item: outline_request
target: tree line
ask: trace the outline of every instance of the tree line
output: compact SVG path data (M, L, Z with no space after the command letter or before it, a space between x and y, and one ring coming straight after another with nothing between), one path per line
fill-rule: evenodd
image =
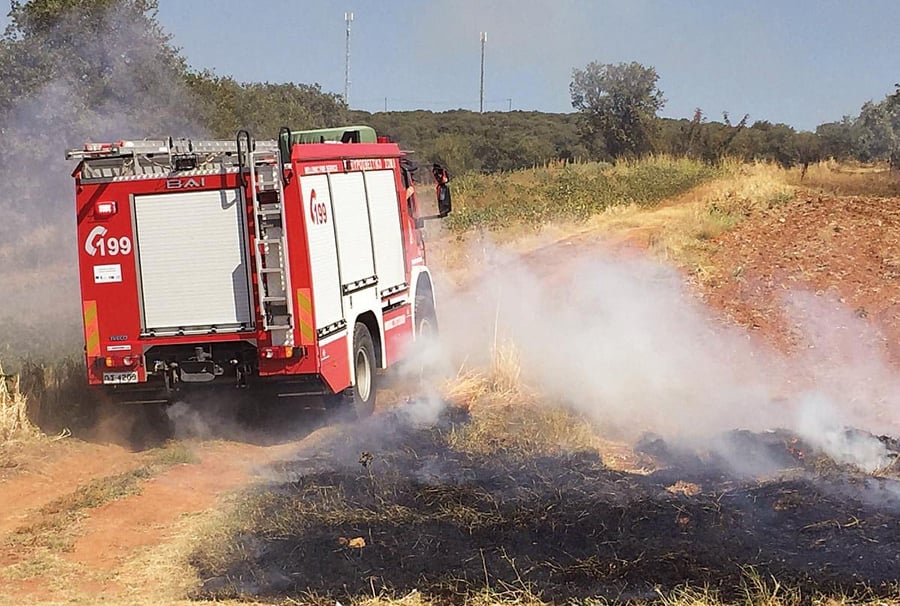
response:
M230 139L239 128L247 128L259 138L273 138L282 125L296 129L325 127L349 123L368 123L426 162L441 161L454 172L512 170L553 161L606 160L657 153L694 157L713 164L725 157L772 161L788 167L825 158L900 161L900 96L896 93L863 105L859 115L820 125L814 132L799 132L790 126L743 116L735 121L727 114L712 117L699 108L690 118L671 119L658 116L666 102L654 68L635 63L606 64L595 62L574 71L570 88L573 113L448 111L366 112L348 110L340 95L322 90L318 84L290 83L246 83L189 66L157 19L157 0L33 0L11 2L10 24L0 39L0 135L34 157L34 143L65 145L74 146L87 139L183 135ZM0 170L11 167L0 157Z

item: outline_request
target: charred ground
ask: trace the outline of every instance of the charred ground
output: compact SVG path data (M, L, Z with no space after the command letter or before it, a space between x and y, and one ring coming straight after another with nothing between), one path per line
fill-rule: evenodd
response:
M610 469L596 452L551 452L532 457L509 449L487 456L455 450L447 440L466 418L450 410L438 425L427 430L392 422L388 448L384 439L385 418L329 451L303 456L279 469L280 481L249 496L235 512L231 533L201 547L192 559L205 581L200 597L288 597L313 601L310 594L342 599L381 591L400 596L416 590L440 603L462 603L483 587L526 589L553 603L576 598L647 599L685 584L708 586L732 598L750 569L815 593L892 594L900 559L895 548L900 507L900 482L889 477L874 478L808 453L799 458L796 440L784 435L742 433L723 437L737 448L748 448L773 466L768 476L738 478L720 455L677 453L658 439L645 442L659 463L675 462L647 476Z

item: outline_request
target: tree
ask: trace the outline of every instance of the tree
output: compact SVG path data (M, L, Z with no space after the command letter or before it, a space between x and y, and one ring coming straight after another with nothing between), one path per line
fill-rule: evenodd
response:
M11 104L6 97L1 105L10 108L41 96L62 101L60 127L67 131L88 130L96 132L97 125L118 130L117 135L141 136L166 133L177 129L198 131L184 106L188 101L183 81L186 71L185 63L158 22L156 0L32 0L28 2L13 1L9 15L10 23L4 36L4 50L8 53L6 61L1 61L3 82L12 81L15 87L0 94L13 95Z
M858 128L858 136L856 140L856 151L859 158L865 161L887 159L892 170L896 169L900 161L900 85L894 94L886 96L880 103L868 102L863 105L857 122Z
M647 67L635 62L614 64L592 62L583 69L574 69L570 90L573 107L583 114L582 134L589 148L598 156L620 157L641 155L651 151L656 128L657 113L665 104L663 93L657 87L658 75L653 67Z
M825 158L844 159L850 157L854 151L854 142L856 137L854 120L849 116L844 116L841 121L820 124L815 131L820 141L822 154Z

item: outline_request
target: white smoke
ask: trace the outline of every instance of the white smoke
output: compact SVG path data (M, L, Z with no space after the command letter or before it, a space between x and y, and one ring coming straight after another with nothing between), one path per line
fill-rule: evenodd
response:
M496 338L513 343L520 353L524 380L539 388L551 400L561 401L628 438L652 431L670 442L708 448L714 436L733 429L787 428L834 459L872 472L888 462L886 448L872 435L845 431L850 428L882 434L898 428L898 386L885 359L882 340L874 329L833 299L796 291L785 301L785 310L807 342L807 348L795 355L783 355L750 337L749 333L720 319L691 292L680 273L655 261L594 250L585 253L552 246L529 267L517 257L489 248L483 256L483 278L438 302L445 341L455 358L483 364Z
M188 91L163 58L167 52L123 6L113 6L100 20L102 27L98 32L79 32L84 26L84 15L78 10L65 17L47 35L48 39L59 39L64 48L71 46L71 52L61 53L53 44L44 49L48 62L42 85L16 101L16 105L0 117L3 153L0 157L0 176L6 185L0 195L0 283L4 287L0 302L0 321L5 317L23 323L39 324L54 336L76 334L79 322L74 183L71 175L76 163L64 160L65 150L93 141L197 135L203 131L196 126ZM23 51L3 68L11 73L34 68L35 58ZM87 73L96 67L100 72Z

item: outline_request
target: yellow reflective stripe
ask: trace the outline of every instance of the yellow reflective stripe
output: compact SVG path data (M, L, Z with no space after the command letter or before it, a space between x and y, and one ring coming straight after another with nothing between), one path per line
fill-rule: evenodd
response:
M85 301L83 305L83 310L85 330L85 340L87 353L89 356L96 357L101 355L100 343L99 326L96 301Z
M92 323L96 320L97 316L97 308L96 301L84 301L84 320L86 325Z
M313 327L312 304L309 289L296 289L298 329L300 330L301 344L306 345L312 345L315 341L315 332Z
M308 289L297 289L297 295L298 307L304 311L311 313L312 309L311 301L310 301Z

